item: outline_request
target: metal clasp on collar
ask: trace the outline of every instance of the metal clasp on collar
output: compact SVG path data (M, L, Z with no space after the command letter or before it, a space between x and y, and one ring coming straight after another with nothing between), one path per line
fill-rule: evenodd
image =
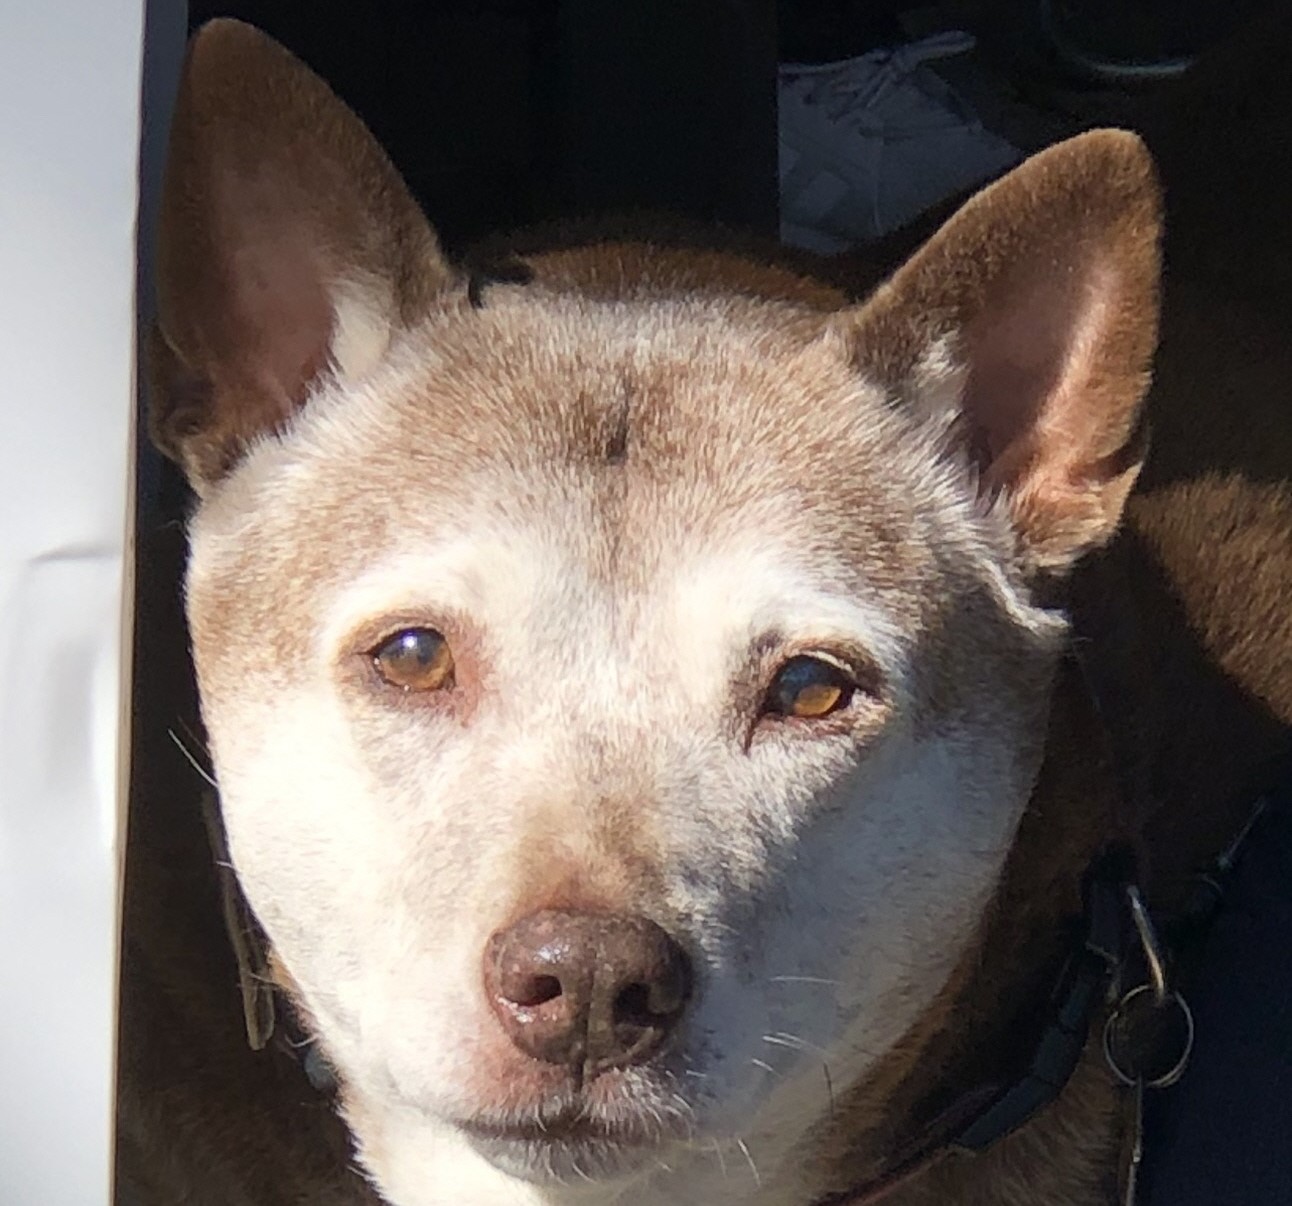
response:
M1113 1074L1126 1086L1159 1089L1174 1085L1182 1076L1192 1052L1195 1032L1193 1014L1183 996L1170 986L1165 955L1152 920L1136 884L1125 887L1126 902L1145 963L1148 980L1126 991L1106 1021L1103 1037L1104 1055Z

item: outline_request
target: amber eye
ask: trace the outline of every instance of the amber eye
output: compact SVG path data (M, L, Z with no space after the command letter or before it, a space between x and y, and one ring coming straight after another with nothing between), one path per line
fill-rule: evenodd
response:
M819 658L802 655L791 658L782 666L771 683L763 705L763 713L806 719L819 719L848 706L857 687L850 675L840 667Z
M408 628L395 634L370 651L370 656L377 671L387 683L410 692L427 692L447 688L453 684L454 664L453 656L443 635L431 628Z

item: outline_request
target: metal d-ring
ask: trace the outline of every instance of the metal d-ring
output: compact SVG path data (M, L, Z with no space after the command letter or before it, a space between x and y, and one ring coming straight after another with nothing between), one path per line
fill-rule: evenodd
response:
M1173 990L1162 1002L1141 1000L1154 990L1146 984L1133 989L1124 996L1108 1018L1103 1032L1103 1047L1107 1064L1119 1081L1130 1087L1141 1086L1148 1089L1163 1089L1175 1084L1183 1074L1190 1060L1195 1040L1195 1026L1192 1012L1184 998ZM1158 1022L1146 1032L1135 1027L1137 1013L1139 1022ZM1140 1043L1147 1039L1150 1049L1138 1048L1137 1038ZM1169 1030L1164 1024L1173 1021L1175 1026Z

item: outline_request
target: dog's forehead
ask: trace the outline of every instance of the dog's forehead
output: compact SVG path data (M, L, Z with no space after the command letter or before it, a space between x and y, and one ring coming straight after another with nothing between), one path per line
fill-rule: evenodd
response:
M402 501L412 516L463 507L529 505L536 491L553 513L573 504L592 507L584 522L628 539L677 538L735 521L742 530L767 519L786 532L803 514L814 513L803 534L819 529L822 515L835 516L829 543L837 545L841 528L888 529L912 513L911 475L927 475L928 448L912 435L912 424L849 363L814 312L754 299L716 295L593 301L577 295L495 287L482 310L456 312L411 334L358 397L332 398L306 423L314 468L330 479L312 493L341 500L359 512Z
M465 444L487 456L563 470L631 465L635 472L695 478L716 457L762 452L774 457L782 472L797 467L810 473L821 441L833 446L843 431L860 431L859 404L874 397L827 338L819 313L757 299L717 295L594 298L533 287L494 287L480 310L454 309L449 317L411 333L400 350L405 358L386 400L403 427L388 431L413 446L426 431L463 454Z

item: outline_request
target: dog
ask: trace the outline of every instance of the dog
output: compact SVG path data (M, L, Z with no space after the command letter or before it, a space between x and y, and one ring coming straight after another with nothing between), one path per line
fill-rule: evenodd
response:
M123 1190L141 1203L387 1202L395 1206L819 1206L824 1203L1110 1203L1121 1190L1135 1123L1098 1037L1115 998L1094 1000L1054 1094L971 1156L947 1117L980 1122L977 1091L1021 1082L1053 988L1110 842L1135 857L1115 881L1169 912L1243 819L1292 725L1292 442L1281 407L1289 357L1235 365L1226 347L1277 348L1277 326L1242 284L1197 272L1170 282L1157 370L1162 197L1152 159L1135 134L1101 129L1046 150L972 198L915 255L863 297L757 259L636 242L517 252L503 267L472 273L451 263L373 137L309 69L250 27L218 20L194 36L180 89L159 232L152 431L195 490L184 599L221 817L239 887L270 949L269 974L335 1083L335 1101L309 1086L301 1061L246 1050L235 1005L196 988L235 981L212 877L178 883L204 856L193 836L147 849L127 894L119 1161ZM186 939L165 938L154 902L166 892L188 898Z

